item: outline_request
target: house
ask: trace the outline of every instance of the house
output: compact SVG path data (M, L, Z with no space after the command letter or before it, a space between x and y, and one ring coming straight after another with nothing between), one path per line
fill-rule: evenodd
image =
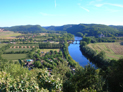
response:
M34 61L31 59L27 59L23 61L27 64L25 66L29 67L33 65L32 64Z
M101 33L102 34L98 35L100 38L101 38L106 36Z

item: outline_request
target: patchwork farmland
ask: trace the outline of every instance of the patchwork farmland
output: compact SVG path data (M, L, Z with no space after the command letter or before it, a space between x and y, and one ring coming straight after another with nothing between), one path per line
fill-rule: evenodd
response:
M87 45L98 53L101 51L104 51L106 53L106 57L110 59L120 59L118 58L122 57L123 53L123 45L121 45L121 42L117 42L113 43L92 43Z

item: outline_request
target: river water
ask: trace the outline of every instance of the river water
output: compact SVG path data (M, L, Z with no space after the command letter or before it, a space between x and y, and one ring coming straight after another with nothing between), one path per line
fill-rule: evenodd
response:
M84 67L85 66L89 63L92 65L92 63L84 56L80 50L80 49L79 45L80 47L79 41L77 41L77 43L76 45L76 41L74 41L73 44L71 43L68 48L68 50L70 55L73 59L74 60L80 64L80 66ZM79 37L76 37L75 35L75 40L82 40L81 39L83 38Z

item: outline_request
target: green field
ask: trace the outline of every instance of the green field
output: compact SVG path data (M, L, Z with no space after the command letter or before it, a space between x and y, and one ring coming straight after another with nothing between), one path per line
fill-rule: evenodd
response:
M15 44L12 46L39 46L39 44Z
M12 60L16 60L24 58L27 58L27 54L4 54L1 56L5 59Z
M32 48L10 48L8 49L4 52L8 52L15 51L13 52L20 51L25 51L23 50L28 51L32 50Z
M120 45L120 42L117 42L113 43L92 43L87 45L98 53L101 51L104 51L106 53L106 57L109 59L118 59L123 56L123 45Z
M1 32L0 33L0 40L1 38L8 39L13 39L17 36L22 35L21 33L15 33L11 31L3 31Z
M0 48L3 46L8 45L4 43L0 43Z

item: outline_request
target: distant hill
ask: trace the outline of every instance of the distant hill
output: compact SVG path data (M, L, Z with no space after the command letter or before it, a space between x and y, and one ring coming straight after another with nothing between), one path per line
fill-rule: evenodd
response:
M46 27L44 28L48 30L61 31L67 31L68 33L77 34L79 32L80 32L87 35L88 36L94 36L98 37L98 35L103 34L108 37L112 36L113 35L117 35L118 37L119 33L120 30L117 28L105 25L99 24L79 24L77 25L70 25L56 26L52 26Z
M46 32L48 31L44 28L43 28L39 25L25 25L23 26L19 26L5 27L1 27L5 30L7 30L17 32L26 32L29 33L27 32L32 33L37 33Z
M123 31L123 26L118 26L110 25L110 27L115 28L120 31Z

